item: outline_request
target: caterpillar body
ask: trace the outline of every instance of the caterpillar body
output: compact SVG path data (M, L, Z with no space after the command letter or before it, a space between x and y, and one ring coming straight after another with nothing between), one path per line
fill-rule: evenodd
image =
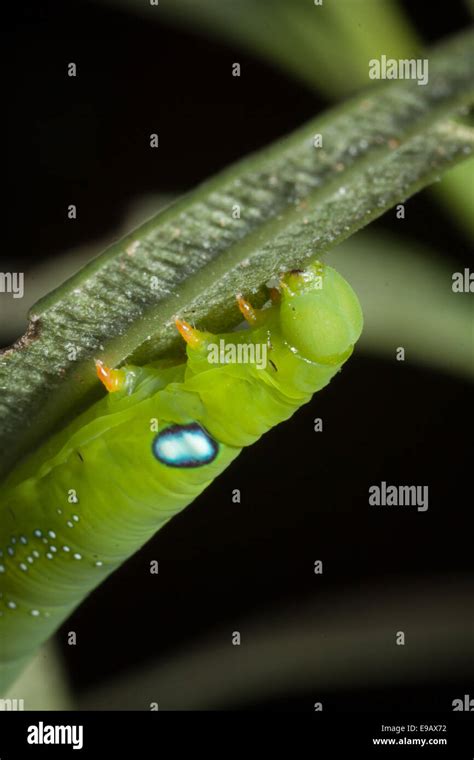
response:
M362 329L362 313L357 297L346 281L333 269L316 261L305 270L286 273L270 307L257 310L239 296L239 306L251 328L218 336L197 330L178 318L175 323L187 343L187 358L179 363L159 362L142 367L130 366L112 370L97 361L97 374L110 392L51 439L15 469L4 485L0 506L0 662L3 688L11 681L36 647L46 640L84 597L178 512L190 503L233 461L243 447L254 443L263 433L288 418L331 380L351 354ZM248 362L229 361L227 353L247 348ZM252 350L260 346L268 358L266 367L252 359ZM217 340L225 349L212 364L209 358Z

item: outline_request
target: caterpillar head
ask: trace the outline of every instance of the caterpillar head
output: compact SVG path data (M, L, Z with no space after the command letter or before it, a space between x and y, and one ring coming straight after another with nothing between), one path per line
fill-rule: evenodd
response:
M283 276L281 282L281 298L280 315L282 334L289 345L310 361L326 365L339 364L346 360L352 352L355 343L361 334L363 323L362 311L357 296L342 276L334 269L317 261L310 265L303 271L292 271Z

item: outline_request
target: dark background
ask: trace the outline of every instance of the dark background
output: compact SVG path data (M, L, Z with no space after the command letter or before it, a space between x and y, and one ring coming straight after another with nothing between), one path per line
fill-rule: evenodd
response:
M472 573L472 539L466 522L471 506L468 410L473 396L468 382L404 363L371 359L356 353L339 377L310 404L245 452L212 486L87 599L59 633L73 692L81 693L130 668L173 656L177 649L192 649L197 639L221 630L244 630L249 617L279 608L287 619L299 604L309 604L322 592L344 599L364 589L407 588L424 579L433 584ZM244 154L265 145L323 110L329 103L269 65L237 48L92 3L60 0L39 3L26 0L6 8L3 45L7 52L6 123L8 129L5 184L9 199L1 269L26 272L35 263L80 244L90 243L117 228L131 201L147 193L182 193ZM454 676L435 685L421 681L402 687L373 690L352 686L316 697L344 709L443 709L469 690L465 679ZM456 267L470 266L468 244L427 192L411 198L404 233L441 251ZM421 1L402 4L428 44L465 27L469 20L462 3L430 4ZM393 484L429 484L430 510L368 507L367 489L383 480ZM268 700L255 702L250 694L246 708L311 709L315 696L295 686L280 694L269 691ZM161 138L159 151L146 149L148 135L156 130ZM78 204L79 218L73 224L65 218L68 203ZM232 61L239 61L248 76L228 77ZM392 213L375 222L377 228L395 229ZM74 79L65 76L68 61L77 62L80 75ZM77 631L79 646L69 647L64 641L69 630ZM160 576L150 576L148 569L152 558L160 561ZM324 576L313 575L314 559L324 559ZM323 417L324 433L313 433L313 418ZM232 504L231 492L239 487L243 503Z

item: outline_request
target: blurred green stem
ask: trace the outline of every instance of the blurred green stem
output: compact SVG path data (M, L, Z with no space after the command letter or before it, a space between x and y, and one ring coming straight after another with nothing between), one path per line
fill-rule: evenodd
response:
M400 5L392 0L339 0L318 6L308 0L292 0L291 4L283 0L242 0L234 3L211 0L181 0L163 8L163 16L215 35L229 39L291 72L312 88L332 99L339 99L371 84L368 74L368 60L384 55L398 59L420 55L422 44ZM474 237L474 197L472 167L470 164L454 168L444 180L433 187L433 191L467 236ZM144 12L143 5L136 0L118 0L123 5Z

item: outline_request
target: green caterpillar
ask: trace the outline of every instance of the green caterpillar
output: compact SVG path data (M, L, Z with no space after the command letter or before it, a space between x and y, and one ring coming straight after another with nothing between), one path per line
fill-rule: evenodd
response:
M178 318L175 324L187 343L187 360L179 363L160 362L143 367L129 366L113 370L96 361L98 374L110 393L48 441L12 472L1 495L0 562L0 660L3 688L14 677L38 645L45 641L89 592L139 548L174 515L196 498L235 458L243 447L254 443L263 433L289 417L330 381L350 355L362 329L362 314L358 299L346 281L335 270L316 261L305 270L284 274L268 308L256 310L240 296L237 301L251 328L218 336L198 331Z

